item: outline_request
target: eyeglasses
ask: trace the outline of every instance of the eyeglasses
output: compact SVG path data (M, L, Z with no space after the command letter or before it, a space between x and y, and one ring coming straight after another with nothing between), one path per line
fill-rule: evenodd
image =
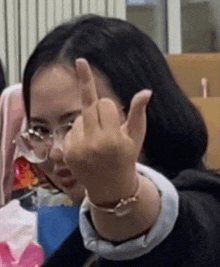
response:
M44 162L48 160L49 152L54 142L58 143L60 149L63 150L63 141L67 133L72 127L73 123L69 122L71 123L61 125L54 127L52 132L44 126L37 126L30 128L25 132L21 133L16 136L15 142L18 149L19 156L24 156L29 162L38 164Z

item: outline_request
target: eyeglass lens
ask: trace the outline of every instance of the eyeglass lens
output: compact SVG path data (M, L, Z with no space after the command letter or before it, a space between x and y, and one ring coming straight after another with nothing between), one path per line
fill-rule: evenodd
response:
M26 150L29 149L33 150L34 153L38 160L46 160L48 157L49 151L52 145L53 145L54 139L59 139L59 144L61 140L63 140L68 131L72 128L72 124L68 124L60 127L52 134L50 135L45 135L36 131L32 130L34 129L29 129L28 133L23 134L22 137L23 140L22 145L26 146Z

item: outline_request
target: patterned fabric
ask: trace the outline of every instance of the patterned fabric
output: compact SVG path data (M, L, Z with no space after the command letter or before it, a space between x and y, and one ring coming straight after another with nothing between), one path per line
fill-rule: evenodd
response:
M14 168L14 175L13 189L19 189L27 187L35 183L36 179L37 181L38 179L35 175L32 167L30 163L23 157L21 158L17 158L19 159L15 160L13 168Z

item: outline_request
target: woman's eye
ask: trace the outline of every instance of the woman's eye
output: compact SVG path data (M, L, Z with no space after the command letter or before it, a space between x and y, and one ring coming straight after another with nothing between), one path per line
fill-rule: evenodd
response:
M50 130L48 128L41 126L34 126L32 129L36 132L43 136L48 136L50 134Z
M71 119L69 123L67 124L73 124L78 116L76 117Z

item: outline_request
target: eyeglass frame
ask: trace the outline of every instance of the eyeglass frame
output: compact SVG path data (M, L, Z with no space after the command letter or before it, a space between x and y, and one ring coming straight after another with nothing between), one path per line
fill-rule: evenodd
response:
M71 125L70 131L72 127L74 123L75 122L68 122L70 123L65 123L61 125L58 126L58 125L53 128L53 132L46 137L42 136L42 134L38 133L39 132L33 130L33 126L32 128L30 127L25 131L17 135L15 140L12 142L15 143L20 150L20 154L21 154L28 160L33 163L42 163L48 160L49 152L54 143L55 135L59 135L57 133L59 129L61 129L65 127L70 127ZM28 148L24 143L23 139L25 139L29 141L31 139L30 135L33 134L42 140L38 142L40 142L46 139L45 144L47 147L45 148L45 152L46 154L44 159L40 159L35 153L35 156L37 160L35 161L27 156L27 153L26 156L24 150L29 150L30 154L32 151L32 157L35 152L34 153L34 149L28 149ZM64 140L65 136L69 130L62 136L64 137L60 138L58 139L60 140ZM62 145L58 147L63 151ZM49 143L48 145L48 140L53 140ZM28 136L28 140L27 138L25 135L29 135Z

